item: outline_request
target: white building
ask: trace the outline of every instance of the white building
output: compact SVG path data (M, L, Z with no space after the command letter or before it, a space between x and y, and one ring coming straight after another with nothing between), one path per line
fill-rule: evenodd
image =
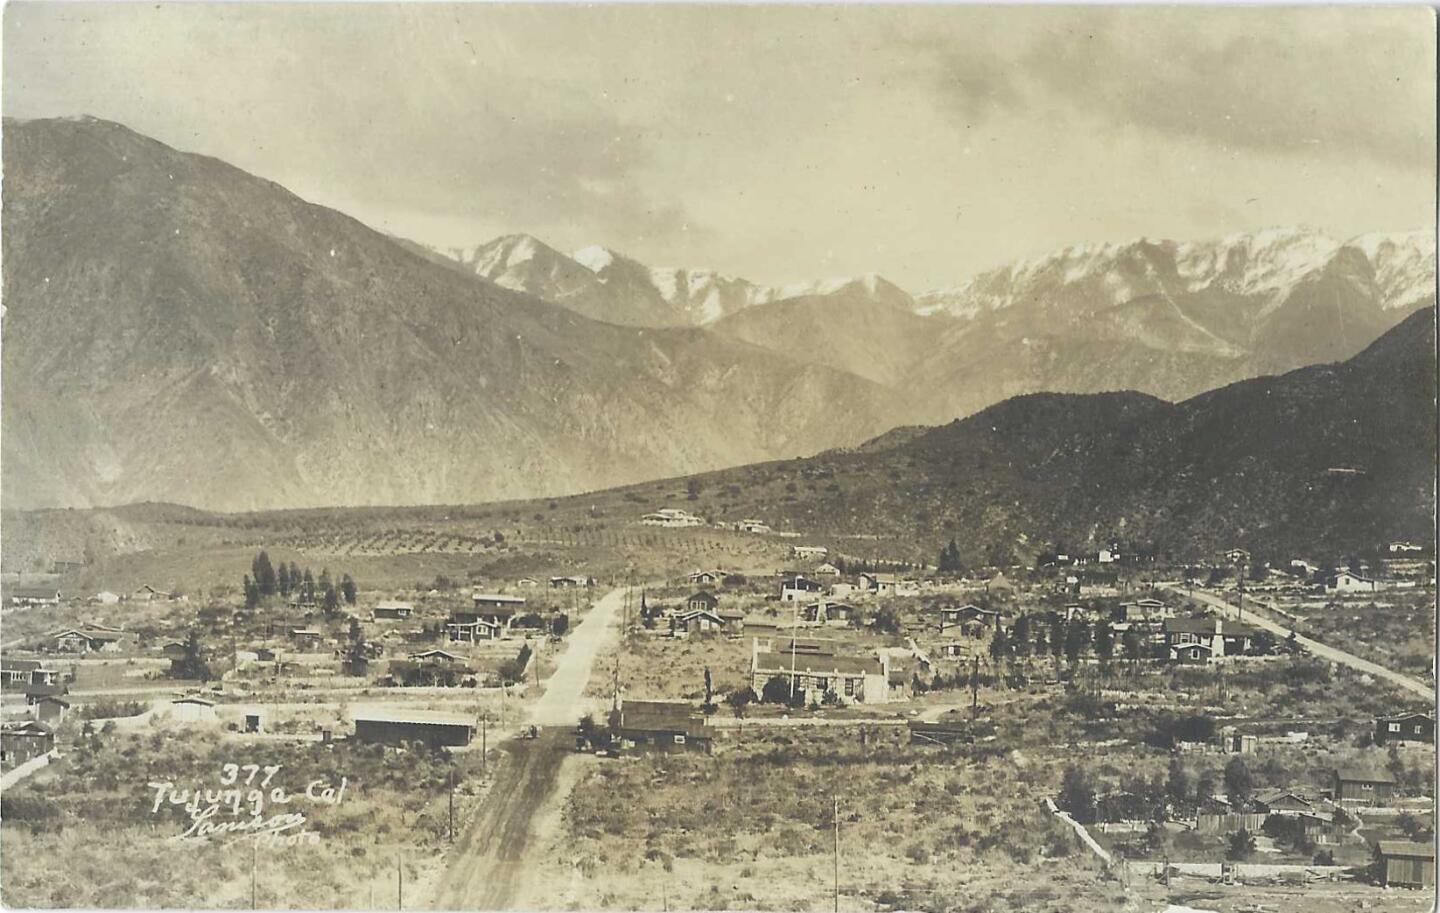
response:
M672 528L679 528L701 526L705 522L702 518L680 509L665 508L642 516L641 520L642 524Z

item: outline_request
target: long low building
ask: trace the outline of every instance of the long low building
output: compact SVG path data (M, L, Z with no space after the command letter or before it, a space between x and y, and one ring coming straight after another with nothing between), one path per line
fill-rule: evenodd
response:
M798 639L776 650L761 649L758 638L752 642L751 685L756 695L762 695L767 682L779 676L808 704L823 702L827 693L841 704L863 703L868 704L889 702L889 656L856 656L836 655L831 652L807 652L806 645Z
M355 738L360 741L383 744L397 745L409 742L422 742L432 747L460 747L470 744L474 731L474 720L465 715L432 711L409 710L404 708L386 707L358 709L352 714L355 725Z

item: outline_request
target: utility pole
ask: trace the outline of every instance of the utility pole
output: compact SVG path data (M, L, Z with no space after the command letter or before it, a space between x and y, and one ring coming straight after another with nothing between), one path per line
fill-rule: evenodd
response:
M451 843L454 839L454 769L453 762L449 772L448 811L448 838Z
M258 846L259 841L256 837L252 842L251 902L251 909L257 909L257 868Z
M971 679L972 701L972 722L978 714L978 654L972 658L972 674Z
M834 913L839 913L839 830L838 807L838 796L835 796L833 810L833 849L834 871Z
M397 852L397 910L403 910L403 867L401 855Z
M488 754L487 743L488 711L482 715L481 721L482 735L482 772L488 772Z

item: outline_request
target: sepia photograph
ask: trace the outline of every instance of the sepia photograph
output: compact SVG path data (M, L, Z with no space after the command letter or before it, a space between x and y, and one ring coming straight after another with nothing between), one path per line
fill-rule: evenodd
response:
M47 910L783 911L797 913L1422 913L1436 909L1437 18L1429 6L969 5L961 3L11 2L4 4L0 62L0 907Z

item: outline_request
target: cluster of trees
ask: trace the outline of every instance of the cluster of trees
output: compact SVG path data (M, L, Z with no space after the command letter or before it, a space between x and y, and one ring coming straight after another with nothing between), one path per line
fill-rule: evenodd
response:
M1082 655L1092 652L1104 663L1115 657L1116 636L1108 621L1101 621L1092 626L1087 620L1078 618L1067 621L1052 611L1045 616L1019 615L1009 629L999 629L990 642L990 656L997 662L1012 658L1043 657L1047 655L1064 658L1071 664L1078 662ZM1137 631L1132 627L1122 635L1121 646L1126 659L1140 659L1144 654L1144 643Z
M504 661L497 670L502 682L513 683L521 680L531 658L533 652L529 643L523 643L515 659Z
M342 598L349 605L355 604L357 595L356 584L348 573L343 574L338 583L332 580L327 569L323 569L317 579L308 567L302 570L295 562L273 564L267 552L262 550L252 560L251 574L244 575L243 586L247 608L254 608L267 598L277 595L285 599L295 594L302 603L322 605L327 613L336 611Z
M206 660L206 654L197 630L191 629L187 636L182 655L172 660L168 675L174 678L207 682L215 677Z
M1161 821L1174 816L1188 817L1194 814L1217 795L1217 783L1213 771L1205 770L1194 776L1177 757L1171 761L1165 777L1157 775L1149 779L1139 776L1121 782L1119 790L1098 797L1093 777L1082 767L1070 764L1064 772L1057 805L1083 824L1098 821L1145 820ZM1225 795L1233 804L1243 805L1253 796L1255 780L1243 757L1234 756L1221 772L1221 782Z
M953 536L947 545L940 550L937 560L937 572L946 573L959 575L964 573L964 567L956 540Z

